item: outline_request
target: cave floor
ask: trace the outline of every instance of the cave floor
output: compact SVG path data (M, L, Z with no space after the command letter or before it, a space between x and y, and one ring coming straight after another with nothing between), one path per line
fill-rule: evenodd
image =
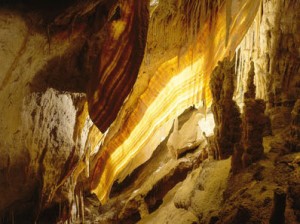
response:
M285 192L287 196L285 213L286 223L299 223L300 213L300 153L292 153L286 147L283 140L287 134L285 129L270 136L264 137L264 143L265 155L263 159L234 175L230 174L230 159L218 161L209 159L204 160L201 164L194 164L203 145L198 147L195 151L184 155L177 160L170 159L163 147L157 149L155 159L150 160L135 175L133 179L127 182L127 186L120 190L102 207L95 197L86 197L85 202L85 223L185 223L220 223L224 224L243 223L268 223L272 210L274 190L281 189ZM149 173L150 168L158 172Z

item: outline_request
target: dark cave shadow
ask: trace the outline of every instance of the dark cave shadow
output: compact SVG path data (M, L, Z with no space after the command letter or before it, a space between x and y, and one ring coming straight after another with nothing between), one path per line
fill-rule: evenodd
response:
M30 87L31 92L45 92L49 88L53 88L59 91L76 92L81 93L85 93L87 85L89 78L88 72L84 72L84 55L82 52L83 44L78 43L78 46L67 51L64 55L55 57L48 62L34 77L30 83L26 84L31 86Z

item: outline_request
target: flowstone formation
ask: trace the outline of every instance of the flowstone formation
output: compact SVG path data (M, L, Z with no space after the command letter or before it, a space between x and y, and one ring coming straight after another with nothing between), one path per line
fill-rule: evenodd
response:
M233 154L234 145L240 142L241 136L241 128L240 130L241 123L240 112L238 107L236 103L233 99L234 87L234 61L230 62L228 58L225 58L224 61L220 62L211 75L210 86L212 93L212 97L213 101L211 107L214 116L215 124L215 129L214 129L216 148L218 156L216 157L219 159L225 159Z
M115 119L124 101L130 92L137 78L141 64L143 59L147 36L149 17L147 1L131 0L120 0L113 4L108 20L101 29L97 30L96 35L93 35L93 39L87 43L89 54L87 60L92 60L93 63L95 59L100 61L100 63L92 64L93 70L87 90L87 95L89 106L89 113L91 118L101 132L105 132ZM96 50L94 49L96 45Z
M149 1L133 0L91 0L81 1L21 0L7 1L3 0L0 5L0 223L103 223L107 224L122 223L220 223L267 223L271 220L278 220L277 214L288 223L300 223L300 190L299 113L300 107L299 44L300 0L196 0L192 1L172 0L153 0ZM199 122L197 116L179 116L171 138L173 119L193 104L197 109L203 103L208 109L213 102L212 108L216 120L215 141L211 135L210 122ZM208 86L212 72L218 62L236 52L235 64L226 59L216 68L212 80L214 103ZM272 137L264 133L264 109L270 118ZM281 190L285 200L276 200L276 188ZM168 151L168 141L171 150L177 159L172 159ZM239 111L237 105L243 107L243 116ZM208 146L203 140L207 136ZM3 2L9 6L2 7Z
M160 1L150 19L147 40L147 45L143 62L136 82L128 98L124 103L116 119L111 125L103 142L101 149L91 163L92 171L91 184L93 193L104 203L109 199L109 193L114 180L122 180L136 168L148 160L156 147L167 134L162 125L173 120L176 114L180 114L187 108L193 105L198 106L205 100L208 107L211 103L211 96L208 85L211 72L219 61L235 50L254 18L260 3L260 0L224 1L203 0L191 1L175 1ZM226 21L226 17L231 18L232 23ZM229 39L226 45L226 35Z

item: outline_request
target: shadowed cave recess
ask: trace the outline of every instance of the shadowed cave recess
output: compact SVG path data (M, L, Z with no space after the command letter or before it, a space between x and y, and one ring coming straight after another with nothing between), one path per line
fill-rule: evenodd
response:
M300 224L300 1L296 0L75 0L61 1L39 0L0 0L0 223L26 224L41 223L153 224L175 223L182 224Z

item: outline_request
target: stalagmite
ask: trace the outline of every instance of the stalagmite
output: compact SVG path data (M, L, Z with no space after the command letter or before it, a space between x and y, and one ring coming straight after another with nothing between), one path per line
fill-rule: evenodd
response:
M264 152L264 149L262 144L263 140L263 133L265 125L267 121L266 115L264 114L266 106L264 101L260 99L255 99L255 92L256 88L254 84L254 79L255 73L254 68L254 64L252 61L250 65L250 70L248 74L247 85L247 90L244 95L244 103L242 119L243 132L242 141L243 146L244 150L243 158L242 158L244 166L247 166L261 158Z
M46 222L53 223L210 223L268 223L298 223L300 219L299 193L300 129L299 23L300 1L290 0L156 0L151 2L138 0L47 1L56 10L51 10L34 0L27 5L24 0L15 0L0 9L0 113L0 223ZM214 125L206 120L210 115L215 118L215 137L212 132ZM277 185L288 191L275 190L272 212L272 194ZM193 106L186 117L180 115ZM182 196L177 201L176 196L180 190Z
M243 164L243 160L245 162L248 162L247 158L245 158L246 154L244 154L244 159L243 156L243 145L240 143L236 143L234 146L234 150L231 161L231 171L233 174L237 174L241 169L247 165Z
M234 86L234 61L230 62L228 58L225 58L223 62L219 62L219 65L215 69L212 74L210 83L210 87L212 92L213 101L211 106L214 117L215 123L215 127L214 131L215 135L215 140L218 152L219 158L217 159L224 159L228 157L233 154L234 145L239 142L241 137L240 128L241 122L239 109L236 103L232 100L233 96Z

